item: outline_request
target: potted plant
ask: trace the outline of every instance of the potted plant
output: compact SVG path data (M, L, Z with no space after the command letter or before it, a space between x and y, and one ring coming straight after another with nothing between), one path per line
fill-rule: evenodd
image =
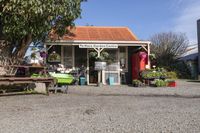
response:
M157 79L154 81L154 85L157 87L166 87L168 84L165 80Z
M33 66L37 66L39 63L39 62L36 56L36 53L32 53L31 56L31 60L30 64Z
M175 80L171 79L167 79L166 82L169 84L166 86L171 87L176 87L176 83Z
M98 54L95 50L94 52L90 52L89 55L89 57L95 61L95 71L96 69L98 71L99 79L100 77L102 69L103 71L106 67L106 61L109 57L109 54L106 52L101 52L100 56L98 56ZM100 78L97 85L98 86L102 86L101 80Z
M132 81L132 85L135 87L137 87L142 86L142 82L139 80L136 79Z
M95 60L95 62L104 62L108 60L109 58L109 54L106 52L101 52L101 54L102 55L98 56L97 52L93 51L95 52L91 52L89 53L89 57Z
M61 57L60 56L58 53L55 52L57 51L53 51L48 57L48 62L60 62L61 61Z

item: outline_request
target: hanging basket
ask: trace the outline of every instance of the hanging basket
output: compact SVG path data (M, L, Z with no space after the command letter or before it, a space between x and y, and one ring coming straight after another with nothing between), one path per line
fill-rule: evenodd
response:
M54 63L57 62L61 62L61 58L60 55L54 52L52 53L48 56L48 62Z

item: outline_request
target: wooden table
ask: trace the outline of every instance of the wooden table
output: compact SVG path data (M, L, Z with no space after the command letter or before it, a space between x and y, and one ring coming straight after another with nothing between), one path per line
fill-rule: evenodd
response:
M36 73L43 72L44 75L47 75L47 67L45 66L29 65L10 65L8 66L0 65L0 67L11 67L19 69L17 70L24 69L23 75L15 75L17 76L21 76L19 77L26 76L31 76L31 74L36 72L38 72Z
M54 85L54 78L42 78L44 77L39 78L23 77L0 77L0 85L4 85L17 84L24 84L39 83L45 83L46 87L46 94L49 95L49 89L50 85Z

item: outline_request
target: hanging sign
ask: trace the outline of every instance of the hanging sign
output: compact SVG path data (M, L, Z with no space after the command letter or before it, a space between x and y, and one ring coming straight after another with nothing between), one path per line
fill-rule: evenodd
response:
M118 45L116 44L79 44L79 48L118 48Z

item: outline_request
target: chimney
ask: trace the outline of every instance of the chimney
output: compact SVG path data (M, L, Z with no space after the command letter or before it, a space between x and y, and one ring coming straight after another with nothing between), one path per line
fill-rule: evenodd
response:
M199 80L200 78L200 19L198 20L197 21L197 31L198 45L198 70Z

